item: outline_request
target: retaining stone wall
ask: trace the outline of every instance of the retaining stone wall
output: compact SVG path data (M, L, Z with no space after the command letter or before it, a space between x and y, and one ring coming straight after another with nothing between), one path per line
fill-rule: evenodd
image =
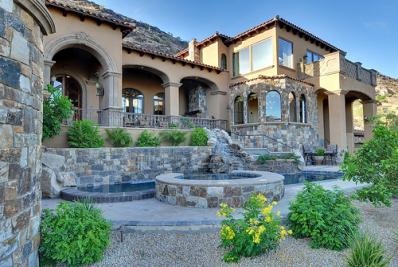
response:
M106 184L120 182L127 182L132 180L153 179L158 175L165 172L195 172L206 171L207 167L207 161L211 153L211 147L165 147L143 148L132 147L134 148L109 148L87 149L77 149L67 148L63 149L51 148L46 149L43 158L47 159L42 161L45 166L47 161L49 166L58 176L57 180L62 183L68 183L64 186L83 185L93 184L91 185ZM43 193L46 193L45 187L49 184L48 179L43 179Z

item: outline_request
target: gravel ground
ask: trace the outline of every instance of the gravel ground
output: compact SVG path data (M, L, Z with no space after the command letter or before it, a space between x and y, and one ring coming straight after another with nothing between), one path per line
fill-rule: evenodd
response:
M120 234L113 234L112 239L112 245L107 251L103 261L96 266L208 266L281 266L285 267L292 266L325 266L329 267L336 266L344 266L344 259L347 251L338 252L324 249L311 249L308 244L308 240L298 240L291 238L282 241L278 249L269 254L254 258L244 258L237 264L227 265L221 261L223 250L218 247L219 240L217 232L190 232L186 233L166 232L133 232L124 235L124 240L120 243ZM384 243L389 255L393 257L390 266L398 266L398 249L391 239L392 230L398 230L398 200L394 200L393 206L389 208L375 208L370 205L356 202L355 205L359 207L363 216L362 229L377 236Z

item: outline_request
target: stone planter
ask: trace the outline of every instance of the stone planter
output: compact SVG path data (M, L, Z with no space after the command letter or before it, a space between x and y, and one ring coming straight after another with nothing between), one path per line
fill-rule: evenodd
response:
M322 164L324 160L324 156L314 156L315 164L318 165L322 165Z

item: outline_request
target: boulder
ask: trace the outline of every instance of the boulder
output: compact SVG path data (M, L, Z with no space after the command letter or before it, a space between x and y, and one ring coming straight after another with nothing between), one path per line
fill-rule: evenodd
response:
M42 170L41 180L41 185L42 193L43 197L51 198L55 198L59 197L62 187L57 181L57 175L55 171L47 167L43 167Z
M42 155L42 164L45 166L50 168L54 170L59 170L65 163L65 157L63 156L58 155L50 153L44 152Z

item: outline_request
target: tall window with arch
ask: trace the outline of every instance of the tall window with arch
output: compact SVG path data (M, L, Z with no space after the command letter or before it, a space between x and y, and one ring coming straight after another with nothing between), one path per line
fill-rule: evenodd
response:
M279 92L272 90L274 91L269 91L266 95L266 113L265 111L266 117L266 121L281 121L281 97L279 93Z
M307 105L306 98L304 94L303 93L300 97L300 122L303 123L307 123Z
M221 54L221 60L220 64L221 62L220 67L221 69L226 70L227 68L227 58L226 54L222 53L224 54Z
M237 96L234 101L234 124L243 124L244 122L244 100L242 96Z
M289 95L289 121L292 122L297 122L297 116L296 101L296 97L294 93L292 92L290 92Z
M258 122L258 98L256 93L250 93L248 96L247 104L248 122L250 123L254 123Z
M122 99L123 111L125 112L141 114L144 112L144 96L139 90L131 88L124 88L122 94Z
M165 113L164 101L165 97L164 93L157 93L153 98L153 113L156 115L164 115Z

